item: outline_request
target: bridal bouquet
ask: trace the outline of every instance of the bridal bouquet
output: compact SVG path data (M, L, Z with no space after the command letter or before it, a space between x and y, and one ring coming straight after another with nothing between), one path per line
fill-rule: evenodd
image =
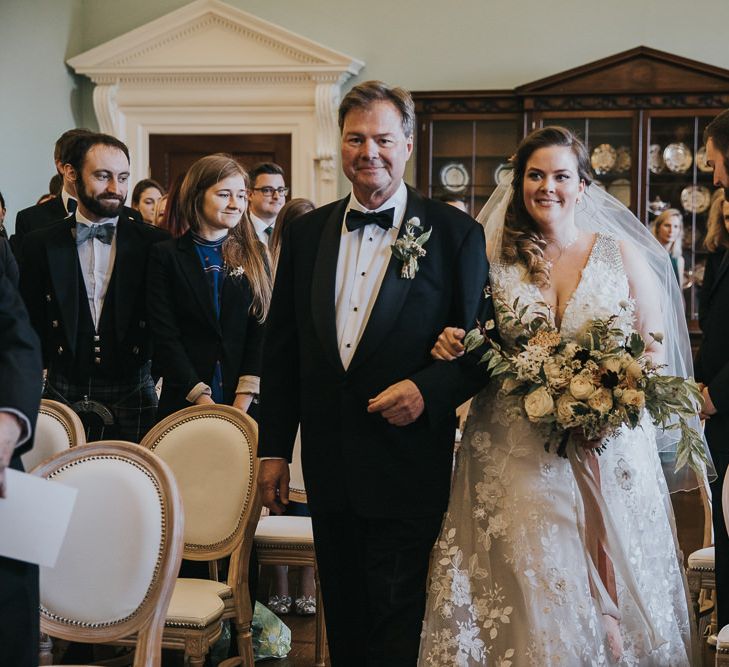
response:
M628 302L621 302L621 312L606 319L595 319L577 341L564 341L548 316L549 305L538 302L536 311L520 305L518 297L511 305L495 299L494 305L503 326L523 332L516 339L516 351L510 354L488 336L488 332L493 326L493 321L469 331L464 340L466 351L477 349L485 342L491 344L481 359L492 376L502 376L502 391L508 395L520 397L520 404L529 420L545 431L545 450L553 449L563 457L570 435L578 431L588 440L604 441L623 427L636 428L645 409L655 425L665 430L680 430L675 470L688 464L700 474L706 460L702 438L688 423L688 419L695 417L702 402L700 390L693 380L661 374L662 367L645 354L646 342L638 332L626 333L621 326L627 323L624 313L629 307ZM650 334L657 343L662 342L662 335L658 332ZM604 444L596 449L598 453L604 449Z

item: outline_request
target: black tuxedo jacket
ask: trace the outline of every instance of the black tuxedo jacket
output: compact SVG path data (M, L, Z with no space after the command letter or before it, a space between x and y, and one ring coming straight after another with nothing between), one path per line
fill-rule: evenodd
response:
M26 208L18 212L16 218L15 231L10 240L11 246L16 257L20 262L22 255L22 247L25 237L29 233L48 226L69 216L62 199L59 195L43 203ZM141 213L125 206L123 214L137 222L142 222Z
M259 376L262 328L249 310L252 300L251 288L245 276L226 276L222 285L220 320L216 316L210 289L190 232L181 237L158 244L151 250L148 273L148 307L154 342L154 372L164 377L158 410L158 419L190 405L185 396L200 382L211 383L217 359L221 361L224 401L232 405L239 377L243 375Z
M41 339L44 367L48 368L51 363L71 367L76 350L79 314L80 276L78 254L72 231L76 224L75 217L71 217L30 233L24 240L20 274L20 290L29 312L32 324ZM150 358L150 339L146 303L146 273L149 251L152 245L169 237L168 232L147 224L141 223L123 213L119 217L117 228L116 253L109 288L114 291L115 325L113 346L115 362L119 367L127 365L130 374Z
M729 454L729 346L727 342L729 338L729 251L721 250L710 255L707 260L703 284L699 297L699 318L703 336L695 363L695 375L697 380L707 385L711 398L719 413L706 421L705 432L713 451L717 446Z
M413 280L400 278L401 261L391 258L369 319L348 370L343 369L338 350L335 305L335 287L340 235L348 198L324 206L294 221L285 231L264 341L261 396L259 456L291 457L297 426L301 423L302 459L309 503L313 512L339 511L350 506L365 517L418 517L443 512L448 501L455 427L455 407L485 384L486 371L464 363L433 362L429 352L444 326L472 327L485 302L483 292L488 273L483 230L475 221L451 206L426 199L409 187L407 207L400 234L405 232L405 220L417 215L425 229L433 229ZM423 395L426 409L419 419L404 428L390 425L380 414L367 414L368 400L392 384L405 379L413 380Z

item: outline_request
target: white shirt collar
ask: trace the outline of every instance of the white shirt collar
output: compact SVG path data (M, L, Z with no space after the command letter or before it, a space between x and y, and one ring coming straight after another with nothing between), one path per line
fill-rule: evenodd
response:
M77 222L91 226L98 224L106 224L110 223L116 226L119 218L118 217L108 218L102 219L96 222L92 221L87 218L81 213L80 209L77 209L75 215Z
M270 224L265 221L254 214L253 212L249 211L249 216L251 221L256 229L261 232L265 229L269 227L273 227L275 220Z
M398 229L401 225L407 203L407 189L405 183L401 180L400 185L392 196L381 205L374 210L368 209L358 201L354 193L353 188L350 194L348 209L356 210L367 213L377 212L391 208L395 208L395 213L393 219L393 228Z
M76 201L76 198L72 196L64 189L62 189L61 194L62 201L65 209L68 213L68 203L69 199Z

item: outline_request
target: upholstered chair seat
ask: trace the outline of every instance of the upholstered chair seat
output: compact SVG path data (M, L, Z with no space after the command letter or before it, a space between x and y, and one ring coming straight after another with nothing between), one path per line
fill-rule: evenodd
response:
M218 593L223 591L217 586L205 586L205 580L185 579L178 579L175 586L168 610L165 627L195 628L201 629L212 625L221 619L224 609L224 603ZM233 595L228 586L228 594ZM218 582L209 582L215 584Z

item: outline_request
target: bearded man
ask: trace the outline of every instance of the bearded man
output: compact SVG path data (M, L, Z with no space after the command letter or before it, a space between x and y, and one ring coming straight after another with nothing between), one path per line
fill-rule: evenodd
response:
M145 304L147 254L153 244L168 237L167 233L150 225L135 222L124 206L128 190L129 153L125 144L110 135L89 133L76 138L65 166L65 178L75 185L78 206L74 214L56 223L28 234L24 241L21 265L20 289L33 325L41 340L44 366L47 372L44 396L72 406L80 415L86 426L88 439L119 439L138 442L155 421L157 399L150 370L151 344Z

